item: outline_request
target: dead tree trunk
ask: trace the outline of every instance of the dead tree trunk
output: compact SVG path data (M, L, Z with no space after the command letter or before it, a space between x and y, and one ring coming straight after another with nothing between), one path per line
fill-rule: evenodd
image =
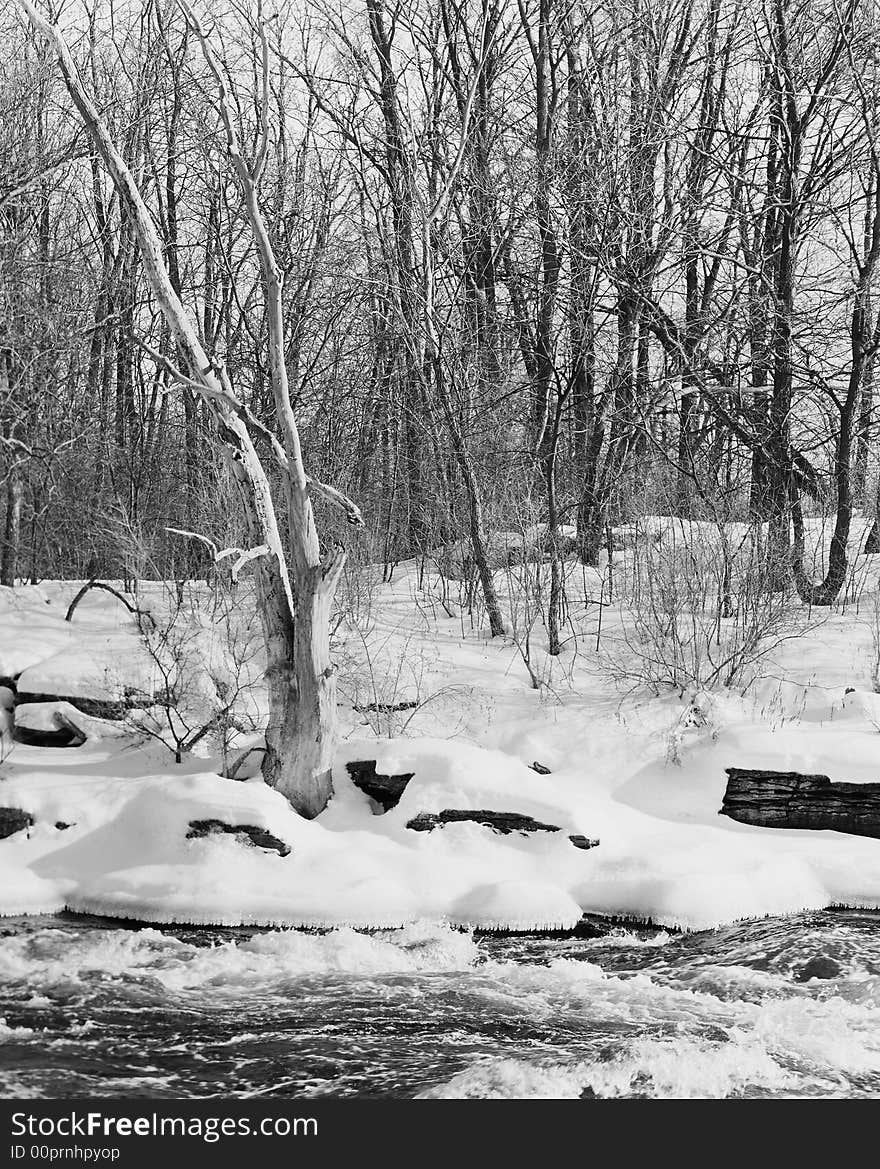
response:
M269 360L279 436L262 426L235 394L224 366L208 357L199 339L197 325L172 286L158 232L135 181L86 91L60 30L41 17L29 0L18 0L33 25L51 42L58 56L67 89L132 221L148 284L170 328L185 372L169 366L176 381L199 394L211 406L242 501L251 548L240 553L239 564L255 562L259 608L267 648L270 709L264 776L303 816L314 817L323 809L332 793L331 766L336 733L335 680L329 652L329 612L345 557L340 548L321 556L311 500L313 490L345 509L350 523L362 523L358 509L340 494L309 479L303 465L299 434L291 403L285 366L282 306L283 274L278 267L258 200L258 189L268 153L270 100L269 47L263 26L255 27L262 49L261 133L253 162L243 157L224 77L203 30L183 0L179 3L200 45L217 87L217 106L224 132L226 153L234 169L248 223L260 259L269 328ZM254 432L268 442L284 484L289 521L289 543L282 541L268 474L254 446Z

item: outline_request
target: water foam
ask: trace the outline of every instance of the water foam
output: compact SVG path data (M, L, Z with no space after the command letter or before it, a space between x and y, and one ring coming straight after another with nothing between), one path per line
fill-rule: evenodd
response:
M760 1089L778 1092L788 1087L794 1079L756 1039L734 1032L726 1043L680 1037L635 1040L621 1045L622 1051L607 1054L607 1058L572 1063L541 1064L519 1059L480 1061L441 1084L418 1093L421 1098L468 1099L574 1099L586 1096L605 1098L640 1096L655 1098L725 1098Z
M210 946L196 946L153 929L82 931L55 929L0 940L0 978L46 991L100 978L150 979L173 993L208 987L242 993L283 981L310 976L367 976L447 971L467 968L477 959L477 948L470 934L440 925L417 923L402 929L368 936L345 927L319 936L284 929L255 935L243 941L226 941Z
M5 1017L0 1017L0 1043L21 1038L27 1038L33 1036L34 1032L31 1028L11 1026L7 1024Z

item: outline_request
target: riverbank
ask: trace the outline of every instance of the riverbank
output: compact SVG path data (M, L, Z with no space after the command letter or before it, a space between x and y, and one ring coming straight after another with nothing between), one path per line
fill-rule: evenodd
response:
M859 782L880 777L880 697L871 691L871 634L864 605L827 616L821 630L779 646L764 678L746 690L665 695L617 691L591 657L567 658L568 681L535 690L516 662L516 646L470 633L438 611L426 616L411 574L403 573L377 597L371 637L374 677L389 678L393 662L419 665L418 681L376 693L416 704L399 715L369 710L362 693L342 693L343 738L334 775L335 797L318 820L304 821L255 774L241 781L221 778L219 753L208 738L177 765L167 750L129 723L92 718L83 745L65 748L16 745L0 767L0 808L19 810L30 819L0 843L0 914L71 911L158 923L393 928L424 920L486 930L572 930L586 913L698 931L738 920L835 907L880 907L880 842L834 832L783 831L750 827L719 816L728 766L794 769ZM88 594L73 624L63 619L75 582L17 591L0 612L0 674L16 674L22 689L77 698L76 687L109 702L145 668L130 615L104 595ZM411 776L397 803L387 809L354 783L349 765L367 762L379 776ZM497 831L485 813L528 817L527 830ZM442 822L450 809L473 819Z

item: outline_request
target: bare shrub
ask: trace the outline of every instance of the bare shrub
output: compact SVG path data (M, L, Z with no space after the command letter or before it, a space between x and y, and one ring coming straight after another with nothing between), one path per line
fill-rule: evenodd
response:
M130 723L139 736L157 740L171 751L177 763L204 740L220 752L223 774L235 773L232 753L244 737L258 732L265 722L258 695L264 671L262 637L255 615L252 585L217 579L203 589L165 587L161 614L154 627L143 629L143 642L151 660L157 682L155 705L131 714Z
M633 538L630 554L618 568L618 630L607 638L600 659L617 678L648 685L657 692L667 687L684 693L736 686L745 692L761 674L765 659L784 641L801 636L823 622L806 612L789 593L773 589L759 526L728 522L692 522L662 517L639 521L634 528L645 527L644 538Z

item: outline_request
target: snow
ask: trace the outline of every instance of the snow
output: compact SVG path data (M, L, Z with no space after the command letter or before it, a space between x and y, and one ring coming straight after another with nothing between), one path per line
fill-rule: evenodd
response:
M121 701L132 690L151 693L157 672L133 635L118 635L89 631L88 635L79 635L76 643L24 669L17 680L20 692L86 698L104 701Z
M64 724L63 719L75 726L88 739L117 738L126 734L126 728L106 719L95 718L85 714L70 703L65 701L40 702L26 703L18 707L14 721L15 725L34 731L57 732Z
M777 831L741 825L718 815L729 765L825 773L835 780L880 780L880 696L872 691L872 593L839 605L817 630L779 647L760 680L745 692L662 694L617 691L589 647L596 634L602 572L575 567L568 582L577 646L555 661L543 655L540 621L535 626L533 667L545 681L536 691L511 639L486 640L459 605L453 618L438 600L447 585L429 573L422 591L414 565L400 566L391 585L375 585L359 629L339 645L342 736L334 772L335 797L317 821L304 821L256 775L242 783L220 778L218 747L207 740L178 767L157 742L71 711L90 739L78 749L38 749L17 744L0 766L0 806L25 808L37 825L0 842L0 914L76 911L151 922L398 929L429 921L460 929L567 929L586 912L695 931L735 920L837 906L880 908L880 841L828 832ZM128 685L149 688L148 665L129 614L108 595L89 594L69 624L62 617L78 583L47 584L0 595L0 676L18 676L19 691L117 699ZM561 831L503 835L469 822L416 833L405 826L416 814L451 808L520 812ZM373 759L380 774L415 773L398 806L384 815L350 782L346 762ZM252 848L229 835L187 839L189 822L198 818L263 827L292 847L288 856ZM26 725L51 727L57 703L16 711ZM407 712L369 712L368 703L393 705L404 697L418 704ZM569 833L600 839L600 846L585 852L570 844ZM615 636L615 613L606 605L602 637ZM540 776L527 765L537 759L552 770Z

